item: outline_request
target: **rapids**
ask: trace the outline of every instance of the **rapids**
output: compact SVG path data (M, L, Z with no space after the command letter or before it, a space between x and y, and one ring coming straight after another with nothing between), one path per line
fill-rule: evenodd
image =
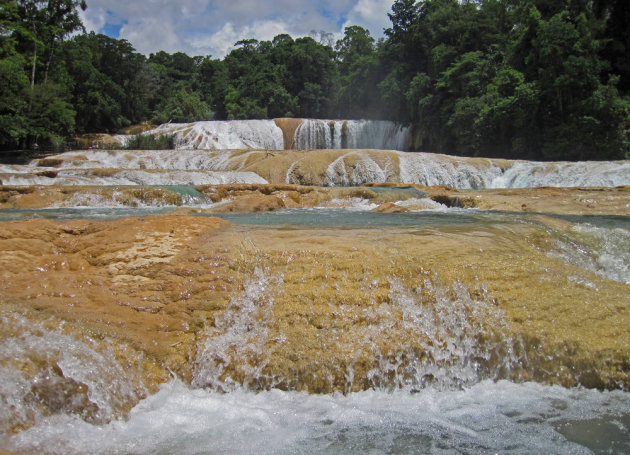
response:
M23 164L0 166L0 448L21 453L435 453L577 454L630 452L630 400L630 202L630 181L630 162L546 163L470 158L409 152L409 131L388 122L277 119L160 126L154 133L176 133L177 151L86 150L63 153Z
M630 185L630 161L607 162L545 163L458 157L418 152L365 149L343 150L193 150L184 149L175 151L152 151L92 150L68 152L31 162L27 165L0 165L0 181L6 185L154 185L158 184L181 185L252 183L276 183L331 186L355 186L370 182L416 184L431 186L441 185L459 189L515 188L536 187L612 187Z

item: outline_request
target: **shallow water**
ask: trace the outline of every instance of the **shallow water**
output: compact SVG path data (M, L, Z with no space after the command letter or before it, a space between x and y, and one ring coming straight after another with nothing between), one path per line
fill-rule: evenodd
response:
M445 383L418 388L400 380L401 389L378 385L378 371L372 389L353 393L310 394L273 388L256 392L240 383L229 383L208 371L207 365L263 352L265 345L255 341L267 337L263 311L290 277L265 273L258 268L240 290L232 294L230 305L211 325L224 334L197 344L196 368L192 387L174 380L140 402L122 419L116 409L118 395L107 389L110 382L129 395L140 394L136 372L123 368L113 354L103 354L90 337L65 335L60 327L29 326L0 343L0 364L28 357L36 369L41 362L53 360L58 369L41 368L35 377L21 376L7 367L0 370L4 382L0 390L8 414L22 412L25 420L34 419L34 426L18 433L0 430L0 447L23 452L128 454L277 453L426 453L435 454L474 453L537 454L630 453L630 392L613 392L485 379L465 355L484 356L488 347L478 344L481 328L475 327L458 338L450 328L463 326L469 313L453 311L431 314L408 300L427 294L404 286L395 276L389 279L389 303L381 304L374 312L402 313L404 330L410 327L419 334L429 328L423 323L443 319L431 336L448 342L431 350L437 360L442 355L449 365L419 363L422 368L433 369L433 378L445 377ZM551 219L569 227L558 229L540 214L451 209L394 214L375 213L354 209L315 208L260 213L204 215L221 217L235 224L234 236L258 231L258 241L267 233L288 230L313 231L313 244L325 241L315 237L340 230L362 232L360 239L387 237L394 233L460 235L469 237L472 243L493 233L507 232L512 240L519 226L533 226L549 235L550 242L544 245L544 254L585 272L572 275L562 286L596 287L587 271L617 283L630 284L628 265L630 218L621 216L555 216ZM81 395L100 406L91 418L66 405L51 416L37 414L31 393L33 380L63 385L73 381L90 385ZM168 213L173 207L117 208L89 208L0 211L2 221L39 217L56 220L87 219L112 219ZM434 294L465 306L473 302L477 308L493 308L486 297L476 298L456 283ZM351 325L349 339L336 342L349 350L381 349L370 347L362 324ZM401 323L380 313L377 326L371 328L377 338L386 338ZM265 363L258 357L245 365L260 375ZM18 328L21 315L6 324ZM242 342L251 338L252 353ZM337 265L331 264L326 270L332 274ZM339 286L331 277L330 287ZM366 343L356 342L364 334ZM290 271L288 258L285 273Z

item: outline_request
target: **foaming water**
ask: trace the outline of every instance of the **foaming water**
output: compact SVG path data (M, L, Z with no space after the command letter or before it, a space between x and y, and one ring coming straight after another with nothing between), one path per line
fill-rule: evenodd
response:
M409 141L409 128L387 121L353 120L329 120L303 119L294 132L293 148L300 149L345 149L362 148L407 150Z
M503 171L491 160L482 160L478 162L472 162L454 159L443 155L412 153L398 153L398 158L400 162L400 182L405 183L412 183L430 186L435 185L445 185L453 188L466 189L475 189L491 187L494 180L502 175Z
M72 416L97 424L108 422L133 402L146 395L138 365L141 360L137 355L126 356L125 366L121 363L120 354L116 354L113 348L86 337L81 339L64 333L63 326L50 323L35 323L17 314L5 314L0 319L4 327L0 344L0 427L4 429L27 427L41 422L49 417Z
M229 391L241 388L250 389L259 389L264 387L262 382L269 382L269 378L264 375L263 371L271 354L271 350L266 347L269 340L267 324L271 323L271 309L276 288L282 285L282 277L271 277L257 266L253 275L245 284L243 292L232 299L224 314L216 319L211 327L206 330L204 342L199 346L191 385L199 387L209 387L216 390Z
M519 384L485 381L461 390L443 391L428 389L420 393L368 391L343 395L313 395L275 390L257 393L240 390L225 394L201 389L192 389L175 380L137 405L125 421L114 421L104 426L96 426L72 417L52 419L17 435L5 435L4 446L13 450L70 453L198 454L203 453L315 453L330 454L353 453L498 453L511 454L544 453L566 454L623 453L629 451L630 395L626 392L607 392L546 386L533 383Z
M96 168L115 169L177 170L199 171L203 170L228 171L237 171L241 170L245 162L250 155L263 152L253 151L223 150L219 151L205 150L164 150L132 151L120 150L106 151L93 150L87 151L67 152L53 157L63 161L55 164L62 169L92 169ZM40 162L34 161L31 166L40 164Z
M285 255L276 263L261 250L244 259L242 283L233 287L226 306L215 314L196 335L190 387L176 379L139 403L146 392L134 369L140 359L108 345L107 340L93 340L52 321L34 322L19 314L3 315L0 353L0 446L10 450L38 453L384 453L622 453L630 451L630 392L607 392L504 381L514 364L527 370L526 360L516 356L503 310L481 283L469 289L457 278L445 283L429 272L410 282L402 273L366 274L359 263L356 274L344 278L334 262L327 265L319 275L309 275L311 264L326 258L304 250L306 268L301 273ZM339 209L315 209L224 216L245 223L341 227L400 226L466 232L507 229L522 223L543 223L524 214L471 212L381 214ZM555 240L567 244L567 248L604 258L599 272L609 275L627 263L628 240L627 217L591 218L572 217L573 228L564 220L544 238L546 254L557 254ZM330 319L317 328L322 357L309 364L312 370L285 371L271 358L282 350L299 355L294 345L287 345L296 336L274 311L307 289L299 285L301 278L317 282L301 305L303 310L310 296L331 307ZM324 382L342 377L341 393L311 394L296 392L316 367ZM367 295L365 306L342 287L358 284L357 291ZM590 262L572 264L590 271ZM252 227L234 228L236 236ZM374 238L389 231L376 229ZM344 355L335 359L332 347Z
M517 359L511 350L512 341L502 312L487 294L473 296L459 281L448 287L429 279L416 288L407 288L397 277L390 280L388 301L375 303L374 307L363 315L364 323L345 327L343 336L331 328L329 336L335 337L338 350L352 354L351 359L338 364L328 364L317 371L316 376L329 378L331 391L335 389L334 377L343 374L346 392L364 388L364 384L379 390L399 389L416 391L429 386L439 389L449 389L475 383L484 378L506 377ZM207 328L203 342L198 346L192 385L222 391L231 391L242 388L250 390L267 390L275 387L300 390L313 373L306 370L288 377L267 365L275 346L287 342L287 335L281 332L272 338L267 326L273 324L274 299L283 292L282 276L271 276L258 266L241 293L233 297L225 312ZM341 319L352 318L356 309L344 307L340 292L337 313Z
M355 150L338 150L277 152L273 153L265 150L199 150L191 149L144 151L104 151L94 150L63 153L43 160L36 160L25 166L3 166L0 179L6 185L156 185L264 183L287 183L332 186L355 186L370 182L393 182L431 186L443 185L458 189L511 188L550 186L599 186L608 187L630 185L630 161L606 162L546 163L457 157L427 153L359 148Z
M230 121L211 121L177 124L170 123L161 125L155 129L146 132L145 134L176 134L176 148L181 149L244 149L259 148L271 150L277 150L285 148L282 130L277 126L273 120L232 120Z
M599 186L606 187L612 187L630 184L630 161L619 161L613 162L609 161L595 162L555 162L549 163L520 161L514 163L504 174L496 177L487 188L519 188L549 186L554 187L595 187Z
M581 223L572 227L572 236L563 235L557 236L553 244L553 248L548 254L553 257L557 257L571 264L582 268L612 280L630 285L630 230L624 227L598 226L588 223ZM592 285L583 277L575 276L574 281L588 286Z

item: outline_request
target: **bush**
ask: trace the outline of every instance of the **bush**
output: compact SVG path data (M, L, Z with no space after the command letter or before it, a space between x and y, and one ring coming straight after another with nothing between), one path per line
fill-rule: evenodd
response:
M156 136L141 134L136 134L128 140L124 148L131 150L166 150L175 148L175 134L165 134Z

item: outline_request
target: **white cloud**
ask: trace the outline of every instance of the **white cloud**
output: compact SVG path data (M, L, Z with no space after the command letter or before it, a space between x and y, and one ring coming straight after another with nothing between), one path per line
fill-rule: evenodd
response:
M181 51L193 55L211 55L216 58L223 57L238 40L249 38L268 40L281 33L288 33L295 38L309 35L312 30L330 32L340 37L346 25L359 25L368 28L375 37L381 36L383 28L389 25L387 14L394 0L173 0L87 0L88 9L80 14L88 31L105 32L120 28L120 37L128 40L140 52L147 54L161 50L169 52Z
M169 53L173 53L181 50L187 47L180 37L174 25L163 18L155 17L148 17L136 22L131 22L123 26L120 31L120 38L125 39L131 43L137 51L146 54L159 50L163 50Z
M383 30L391 25L387 13L391 12L393 0L358 0L349 13L346 21L343 26L344 28L351 25L358 25L370 30L372 36L376 38L383 36Z
M87 31L96 31L102 29L106 22L106 12L104 8L91 8L84 11L79 9L79 15L83 24Z

